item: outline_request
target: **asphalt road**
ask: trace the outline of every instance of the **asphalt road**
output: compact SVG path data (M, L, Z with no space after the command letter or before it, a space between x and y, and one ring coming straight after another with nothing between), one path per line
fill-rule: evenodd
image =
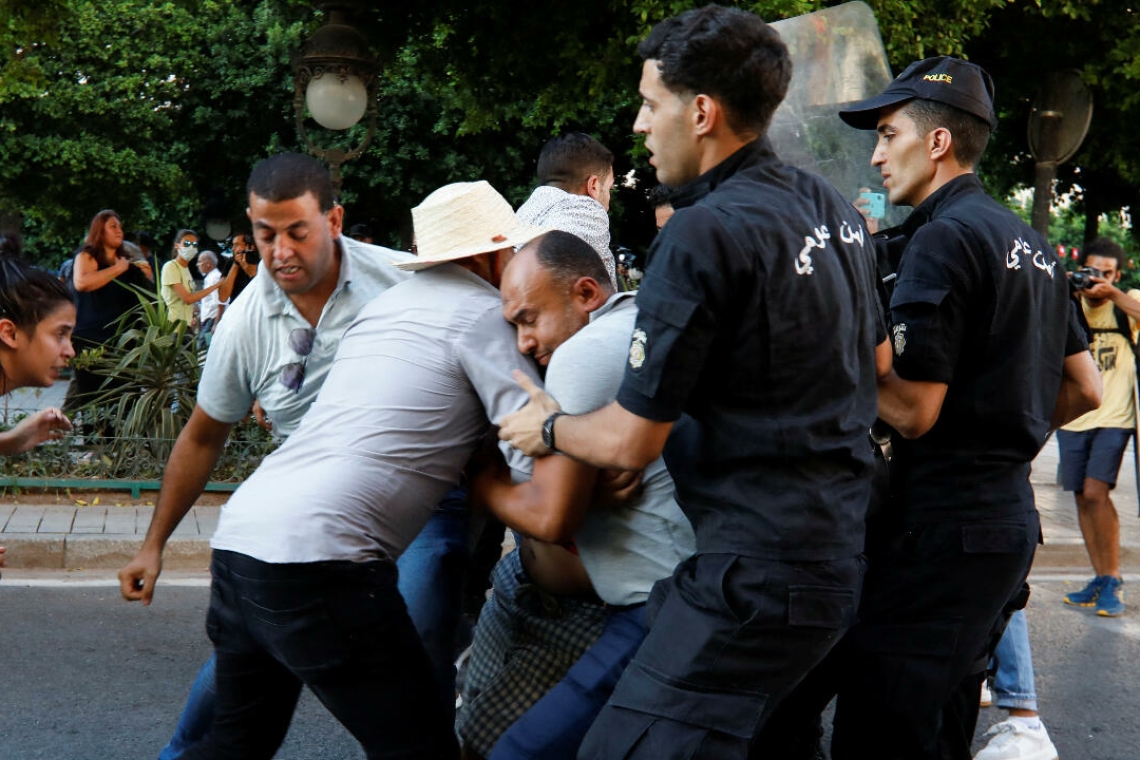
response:
M116 587L58 583L59 575L47 575L42 586L19 587L0 580L0 760L76 760L154 758L170 736L192 678L210 650L203 629L207 590L205 586L181 587L161 583L154 606L147 608L120 601ZM1104 619L1061 603L1061 596L1085 580L1078 576L1036 575L1029 614L1042 715L1063 760L1138 760L1140 754L1140 663L1140 607L1130 608L1121 619ZM306 692L279 758L335 760L364 757L355 742ZM979 734L1005 714L993 708L982 711ZM891 726L883 723L883 742L890 742Z
M0 580L0 760L130 760L157 757L173 731L193 677L211 650L203 628L209 589L161 586L150 609L121 601L117 587L52 587L14 588ZM292 760L334 760L365 757L355 741L306 690L286 740L277 757Z

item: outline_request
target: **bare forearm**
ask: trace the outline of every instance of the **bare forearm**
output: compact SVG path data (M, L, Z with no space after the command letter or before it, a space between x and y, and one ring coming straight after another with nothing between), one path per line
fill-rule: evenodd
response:
M902 378L893 369L878 379L878 416L901 434L904 438L911 439L919 437L929 431L937 421L945 395L947 386L939 383L909 381Z
M1099 407L1101 402L1102 390L1102 378L1096 365L1089 352L1083 351L1068 357L1064 361L1062 382L1053 414L1052 428L1058 428Z
M26 449L20 448L24 438L19 435L12 429L0 432L0 455L7 456L21 453Z
M177 285L174 289L180 300L187 305L197 303L220 287L220 282L198 291L190 291L183 286Z
M591 413L577 416L560 416L555 422L555 443L558 451L598 468L607 469L634 470L641 469L660 456L661 448L655 446L633 425L629 424L631 415L614 402Z
M475 476L473 484L477 499L486 505L503 522L517 531L549 543L570 540L584 519L594 491L598 471L567 456L548 456L535 460L531 480L514 485L505 466L486 470Z
M165 471L157 504L142 548L162 550L171 535L202 493L224 446L226 436L207 438L186 437L185 432L176 443Z
M1111 297L1112 302L1117 306L1135 321L1140 321L1140 301L1130 296L1125 292L1118 289L1115 289Z
M570 540L573 534L565 514L559 514L544 500L540 488L532 482L514 484L498 479L488 478L480 484L481 500L499 520L513 530L544 542L553 543Z
M554 419L554 448L575 460L602 469L638 470L659 457L674 423L650 420L630 412L614 402L593 412L578 416L561 415ZM515 371L515 378L532 399L523 409L506 416L500 421L498 437L528 456L544 457L551 452L543 435L544 422L561 409L556 401L520 372Z
M1051 429L1058 429L1098 407L1089 403L1080 389L1072 386L1062 386L1054 411L1051 424Z
M89 292L101 289L118 278L121 271L113 267L111 267L81 274L77 272L73 278L74 284L77 291L82 292Z
M221 301L226 302L230 300L235 282L238 269L238 265L234 263L221 283L219 297Z

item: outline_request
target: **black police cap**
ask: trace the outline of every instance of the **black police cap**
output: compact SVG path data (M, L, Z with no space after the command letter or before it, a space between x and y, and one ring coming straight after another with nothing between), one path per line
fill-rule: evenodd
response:
M985 70L975 64L955 58L942 56L914 62L888 86L884 92L839 112L840 117L848 124L858 129L873 130L877 128L879 112L883 109L897 106L914 99L922 99L943 103L974 115L987 122L992 130L996 128L997 122L993 107L994 87L993 80Z

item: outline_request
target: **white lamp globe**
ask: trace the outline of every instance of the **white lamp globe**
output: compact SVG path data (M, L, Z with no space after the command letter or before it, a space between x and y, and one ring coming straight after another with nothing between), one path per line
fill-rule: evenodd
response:
M363 116L367 107L367 89L359 77L351 74L342 82L338 76L327 73L319 77L311 79L306 88L306 104L315 121L322 126L331 130L345 130L357 123Z
M217 218L212 218L207 220L205 230L207 235L214 241L223 241L230 236L231 226L228 220Z

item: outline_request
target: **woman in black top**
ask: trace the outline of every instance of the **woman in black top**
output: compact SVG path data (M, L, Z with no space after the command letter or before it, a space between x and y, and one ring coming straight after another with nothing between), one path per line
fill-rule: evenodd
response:
M77 352L104 344L114 336L120 316L138 305L137 295L128 285L153 291L154 274L146 259L132 260L124 248L124 233L119 215L114 210L102 210L94 217L84 244L75 257L72 278L76 293L77 313L74 341ZM103 378L77 368L65 402L65 409L72 410L83 403L88 395L99 388Z

